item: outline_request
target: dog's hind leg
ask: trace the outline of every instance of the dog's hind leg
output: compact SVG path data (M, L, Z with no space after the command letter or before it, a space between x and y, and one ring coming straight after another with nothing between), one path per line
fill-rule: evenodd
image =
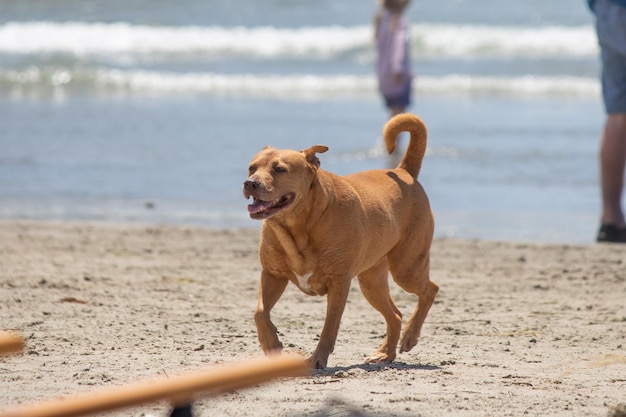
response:
M416 345L421 332L421 329L425 319L439 289L436 284L429 280L422 291L418 295L418 305L404 327L403 334L400 346L400 352L406 352L412 349Z
M439 290L438 286L429 279L429 254L418 256L410 265L406 261L407 257L404 251L396 256L389 256L390 268L394 281L407 292L413 293L418 296L418 303L413 313L404 327L401 341L400 342L400 352L406 352L412 349L416 345L421 332L422 326ZM396 262L401 258L403 262Z
M264 352L267 354L274 352L279 352L283 347L277 335L277 330L270 318L270 312L284 291L289 281L286 279L280 279L273 276L264 270L261 275L259 290L258 301L254 316L259 341Z
M387 334L381 346L371 355L366 359L366 363L390 362L394 360L396 355L396 349L400 335L401 323L402 316L390 297L388 281L388 271L386 259L372 268L362 273L358 277L358 281L363 295L372 306L383 315L387 326Z

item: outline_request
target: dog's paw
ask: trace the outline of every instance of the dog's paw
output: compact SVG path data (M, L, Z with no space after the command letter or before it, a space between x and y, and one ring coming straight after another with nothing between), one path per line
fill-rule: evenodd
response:
M416 335L415 337L405 334L404 334L401 341L400 346L400 352L407 352L411 350L416 345L418 341L418 337Z
M322 369L326 368L328 359L328 355L325 356L321 355L313 354L308 360L309 364L312 369Z
M392 362L395 358L395 354L389 354L385 352L384 352L379 351L369 356L365 359L365 363L377 363Z
M283 345L277 337L271 338L259 338L263 352L267 355L280 354L283 348Z
M283 345L279 342L278 344L270 347L264 346L262 347L265 354L266 355L280 355L283 349Z

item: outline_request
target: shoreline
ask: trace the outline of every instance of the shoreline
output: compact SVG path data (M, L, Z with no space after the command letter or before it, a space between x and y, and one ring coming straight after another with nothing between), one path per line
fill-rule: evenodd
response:
M437 238L431 250L431 277L442 289L425 323L420 342L411 352L399 354L394 364L365 366L362 359L376 349L385 331L382 318L363 298L356 283L352 287L329 368L306 377L272 383L195 402L195 415L359 415L484 416L497 415L606 416L612 408L626 402L626 272L626 246L603 244L557 244ZM0 330L17 330L26 338L27 350L21 355L0 358L0 409L31 402L261 357L253 319L260 268L257 250L259 230L250 228L220 229L188 226L82 222L0 220ZM306 296L290 285L272 313L287 352L308 355L314 347L325 316L325 298ZM392 297L406 318L416 299L391 283ZM110 415L167 415L165 403L119 411Z
M558 213L523 212L447 211L438 210L436 214L435 239L498 241L514 243L547 244L569 244L580 245L595 244L595 238L600 224L595 214L573 212L568 214ZM233 211L241 211L241 216L228 216L223 213L214 212L205 217L200 216L200 211L187 211L186 215L166 210L141 208L131 214L116 214L101 217L97 216L92 217L77 213L60 216L40 213L32 216L28 212L23 218L13 215L0 216L0 223L23 223L84 224L141 227L159 226L168 227L189 227L214 230L251 230L260 231L261 222L250 219L244 212L244 202L241 207L233 207ZM147 200L144 205L153 204L161 206Z

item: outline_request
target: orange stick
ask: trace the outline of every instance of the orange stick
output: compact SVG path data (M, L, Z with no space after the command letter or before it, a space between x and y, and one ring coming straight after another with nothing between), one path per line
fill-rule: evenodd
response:
M161 400L168 400L181 405L191 402L198 393L208 391L223 392L246 387L280 377L300 376L307 374L310 368L308 362L303 359L285 356L268 359L254 360L234 366L183 375L111 388L97 392L86 393L79 396L50 400L0 413L0 417L67 417L80 416L123 408Z
M24 347L24 341L22 337L18 334L14 332L4 332L0 334L0 355L4 355L8 354L15 353L22 351Z

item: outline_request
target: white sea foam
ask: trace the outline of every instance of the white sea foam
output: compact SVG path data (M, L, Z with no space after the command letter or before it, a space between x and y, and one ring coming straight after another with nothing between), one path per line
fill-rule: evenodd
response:
M182 53L201 52L211 54L220 54L225 53L267 56L299 55L312 53L320 55L332 54L358 47L369 41L369 27L346 28L337 26L293 29L279 29L271 27L248 28L244 27L201 27L197 26L167 27L132 25L125 23L80 23L32 22L30 23L10 23L0 26L0 51L15 53L61 52L79 54L142 53Z
M308 98L373 96L377 94L374 75L298 75L294 74L275 75L163 72L143 70L91 69L74 70L65 68L44 70L33 67L20 71L0 71L0 86L7 85L13 88L61 88L105 91L109 90L124 91L131 93L194 93L247 96ZM566 76L474 76L459 74L441 76L420 76L415 83L415 91L419 94L444 95L469 95L474 94L544 96L568 96L591 97L598 96L600 92L599 81L593 78Z
M290 97L357 96L376 94L376 84L373 76L339 75L335 76L301 75L262 76L257 75L189 74L182 75L143 71L124 72L124 71L106 71L98 72L98 82L105 86L123 87L133 91L198 92L260 96ZM463 75L450 75L439 77L423 76L415 84L415 92L439 95L446 94L491 94L541 96L595 96L599 94L599 85L596 79L566 76L550 77L527 76L513 77L479 77Z
M265 76L252 74L229 75L208 73L194 73L182 74L145 71L116 71L104 70L97 73L97 82L104 87L120 87L134 91L173 92L197 92L221 94L231 94L257 96L284 97L309 97L355 95L368 95L375 91L376 86L374 78L370 76L339 75L335 76L303 75L269 75Z
M478 25L438 25L426 24L414 26L412 34L414 41L422 44L420 48L425 54L457 56L472 55L538 56L571 56L575 57L594 56L598 53L597 40L592 26L565 27L561 26L535 27L501 27Z
M337 26L288 28L265 27L173 26L149 26L124 23L44 22L13 22L0 25L0 53L32 54L39 53L69 53L78 55L132 53L146 54L157 53L197 53L221 55L226 54L267 57L306 57L319 59L352 51L373 47L371 28L367 25L348 27ZM521 55L526 56L591 56L597 54L597 42L591 26L506 27L473 25L417 24L412 27L412 43L416 54L454 56L492 55L497 56Z
M567 76L537 76L529 75L513 77L502 77L455 75L449 75L441 77L420 77L417 86L417 90L424 93L441 94L489 94L537 96L586 96L591 97L598 96L600 92L599 82L594 78Z

